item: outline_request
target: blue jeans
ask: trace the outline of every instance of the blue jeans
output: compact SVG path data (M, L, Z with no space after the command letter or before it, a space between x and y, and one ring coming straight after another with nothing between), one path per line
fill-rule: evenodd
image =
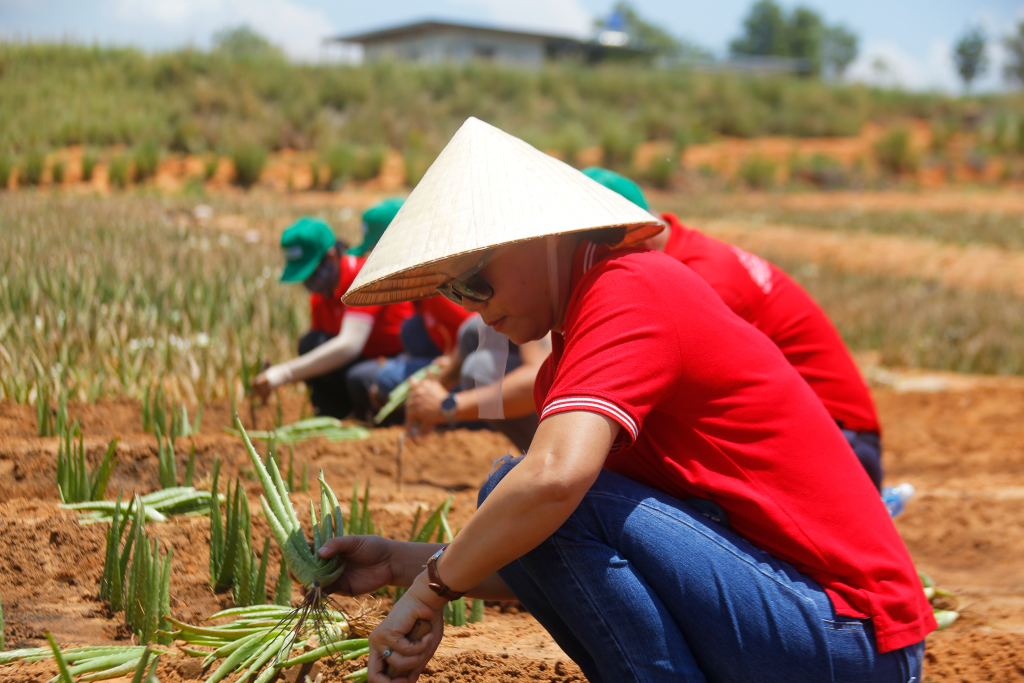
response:
M840 425L841 431L851 446L855 454L877 489L881 489L883 474L881 459L881 449L880 436L878 432L858 432L844 428Z
M836 615L828 596L818 584L680 500L604 470L576 510L556 533L524 556L498 571L504 582L594 683L628 681L746 683L905 683L920 682L924 642L883 654L877 653L871 621ZM480 504L521 458L505 457L480 492Z

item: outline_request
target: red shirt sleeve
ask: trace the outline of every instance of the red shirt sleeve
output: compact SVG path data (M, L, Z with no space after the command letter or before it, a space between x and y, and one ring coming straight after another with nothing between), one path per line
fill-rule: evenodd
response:
M661 312L662 303L633 290L633 280L619 261L605 261L588 272L582 285L576 289L569 307L571 314L565 328L567 342L558 336L554 343L565 344L563 353L553 353L552 358L561 356L541 412L541 419L557 413L578 410L600 413L618 422L624 428L616 445L627 449L636 439L649 412L678 386L681 367L680 347L675 327ZM631 350L628 354L622 353L625 345Z

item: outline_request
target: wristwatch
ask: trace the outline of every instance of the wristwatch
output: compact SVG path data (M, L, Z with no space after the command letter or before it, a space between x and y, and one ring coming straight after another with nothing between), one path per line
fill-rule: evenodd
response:
M426 566L428 572L429 588L441 597L452 602L464 596L466 592L456 592L447 587L440 578L438 572L436 565L437 561L447 548L447 544L442 547L428 559Z
M449 427L454 427L457 420L456 414L458 401L455 394L451 394L442 401L440 408L441 414L445 419Z

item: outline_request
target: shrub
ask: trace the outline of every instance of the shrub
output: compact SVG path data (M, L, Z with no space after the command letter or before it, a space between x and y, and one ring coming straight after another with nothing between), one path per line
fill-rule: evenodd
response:
M656 187L664 189L670 186L671 182L677 168L677 158L674 154L669 156L659 155L651 160L647 168L642 172L641 177L652 185Z
M148 140L144 142L135 150L134 157L136 176L137 180L141 182L151 177L155 176L160 159L161 153L159 143L152 140Z
M750 187L756 189L763 189L773 186L776 168L775 163L758 155L754 155L745 159L740 166L738 170L739 177Z
M93 149L88 149L83 153L82 164L82 180L85 182L89 182L92 180L95 168L99 160L98 154Z
M586 132L582 125L578 122L567 125L557 132L551 141L551 147L559 151L562 155L565 162L571 165L576 165L577 156L582 149L586 146Z
M204 181L208 181L213 178L216 173L219 162L219 156L215 153L206 158L204 164L204 170L203 177Z
M622 169L629 165L632 159L633 152L637 144L637 140L630 131L620 124L614 124L605 128L602 133L600 142L603 154L603 162L606 167Z
M28 153L25 158L22 167L22 172L19 177L19 181L25 185L37 185L41 182L45 167L45 160L46 156L44 152L37 150L33 150Z
M14 161L8 154L0 154L0 190L6 190L8 186L8 183L14 167Z
M932 152L938 155L945 154L948 149L950 140L956 130L955 124L951 121L941 119L932 123Z
M250 188L258 182L268 155L266 148L256 143L249 143L238 146L234 151L232 157L235 168L235 179L237 184L246 189Z
M51 167L52 182L56 185L60 185L64 182L65 172L65 162L58 160Z
M406 184L411 188L417 185L436 158L436 154L430 154L418 152L406 155L405 161L406 169Z
M874 150L878 162L883 169L895 174L912 172L916 170L918 161L912 149L909 131L901 128L888 131L875 145Z
M361 150L356 156L355 163L352 170L352 176L355 180L364 181L376 178L380 173L386 154L384 147L372 147L370 148Z
M352 176L356 163L356 151L349 145L342 143L331 145L322 155L323 162L328 166L330 177L326 180L333 189L337 189Z
M838 161L832 157L820 153L812 156L809 160L805 158L795 158L792 163L790 171L791 179L804 181L821 188L830 189L835 189L847 186L849 182L848 173Z
M115 188L123 188L127 186L131 180L131 168L129 158L125 155L121 154L113 158L110 163L108 174L110 185Z

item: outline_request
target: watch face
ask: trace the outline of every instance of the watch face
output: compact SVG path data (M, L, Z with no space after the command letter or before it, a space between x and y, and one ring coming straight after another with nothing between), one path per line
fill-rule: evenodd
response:
M451 396L448 396L442 401L440 410L450 412L455 410L457 405L455 398Z

